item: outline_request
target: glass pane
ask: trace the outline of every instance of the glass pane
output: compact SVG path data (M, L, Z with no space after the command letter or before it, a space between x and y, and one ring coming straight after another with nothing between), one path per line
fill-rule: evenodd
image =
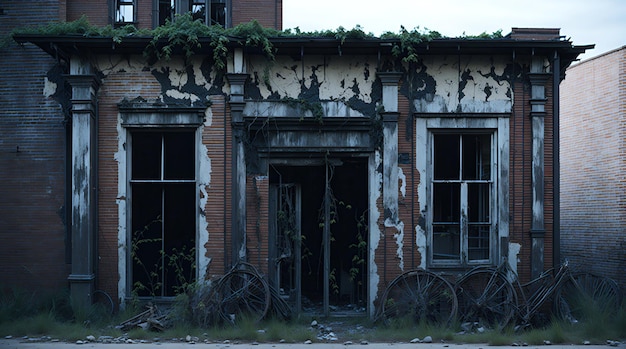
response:
M133 289L140 296L162 296L162 260L160 251L162 250L162 219L161 206L162 188L160 184L133 183L131 188L132 208L132 214L131 225L132 229L131 240L131 249Z
M490 223L490 183L468 183L468 217L470 223Z
M132 2L122 1L120 1L116 13L116 22L132 22L134 21L133 6Z
M489 260L490 225L469 224L468 241L468 250L469 260Z
M226 22L226 9L225 5L226 5L224 0L212 0L211 3L211 25L220 25L224 27Z
M489 180L491 176L491 136L488 134L468 134L463 136L463 179L470 180Z
M459 157L460 150L459 149L459 135L438 134L434 136L434 180L459 179L459 168L460 164Z
M453 222L458 223L460 220L460 183L433 183L433 222Z
M159 25L164 25L166 22L166 20L172 21L173 17L174 7L174 0L159 0Z
M164 178L169 180L174 179L195 179L195 136L194 132L173 132L164 134L165 152L164 164L165 162Z
M161 179L161 134L159 133L137 132L132 134L132 179L137 180L156 180Z
M179 293L183 284L189 284L195 281L195 230L196 205L195 184L191 183L174 183L165 185L164 190L164 266L164 287L165 296L173 296Z
M193 20L201 20L204 24L206 20L206 5L205 1L193 1L191 5L191 11Z
M460 233L459 224L435 224L433 227L433 259L438 260L460 260Z

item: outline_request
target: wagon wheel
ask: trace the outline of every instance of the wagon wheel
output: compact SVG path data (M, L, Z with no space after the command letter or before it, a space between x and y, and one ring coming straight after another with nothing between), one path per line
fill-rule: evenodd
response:
M249 319L255 321L260 321L267 314L270 304L270 294L268 285L265 281L259 274L248 269L234 269L222 277L217 285L218 299L220 317L228 322L235 323L243 319Z
M380 315L386 321L407 318L416 322L425 322L433 324L448 324L456 317L457 307L457 299L453 287L443 278L436 274L421 269L406 272L395 278L386 289L382 297Z
M558 317L573 323L584 320L594 313L607 314L612 314L620 307L620 297L619 288L617 284L614 280L588 273L576 273L562 283L556 292L554 305Z
M459 304L459 319L463 322L477 322L502 328L507 325L516 313L517 305L517 297L514 287L503 274L493 269L484 268L471 271L462 277L456 284L456 293Z

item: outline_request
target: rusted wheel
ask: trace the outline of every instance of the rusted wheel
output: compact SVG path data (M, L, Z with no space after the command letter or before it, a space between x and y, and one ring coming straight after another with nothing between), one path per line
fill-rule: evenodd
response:
M259 321L266 316L270 305L270 293L268 285L265 281L255 270L247 269L234 269L222 277L218 283L217 290L220 317L224 320L231 323L236 323L244 319L248 319L254 321Z
M459 318L461 322L476 322L488 326L493 326L502 328L508 324L516 313L517 305L517 296L513 286L502 273L490 268L482 268L473 270L464 275L456 284L456 293L459 304Z
M443 277L428 271L419 269L405 272L394 279L385 290L382 297L379 316L387 322L394 320L408 319L417 323L448 324L455 318L457 310L457 299L453 287Z
M586 320L593 314L613 314L619 309L621 300L618 285L614 280L600 276L588 273L576 273L561 284L556 293L554 305L557 316L562 319L573 323Z

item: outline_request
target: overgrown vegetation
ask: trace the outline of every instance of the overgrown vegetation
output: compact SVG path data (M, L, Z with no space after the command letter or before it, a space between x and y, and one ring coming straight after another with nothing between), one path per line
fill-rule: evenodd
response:
M241 24L232 28L224 28L218 25L207 26L200 20L193 20L191 14L183 14L152 30L146 29L137 29L133 24L116 28L110 25L102 27L91 25L85 16L71 22L51 22L44 25L16 28L2 40L0 47L6 46L13 37L20 35L47 35L51 36L70 35L89 37L110 38L114 44L123 43L126 38L137 37L151 38L143 54L152 62L162 59L170 59L173 54L180 53L187 59L202 48L202 43L207 43L212 51L213 59L218 70L225 70L228 45L232 43L259 50L270 60L274 59L275 49L270 39L281 37L308 38L333 38L343 43L350 39L379 39L393 42L392 54L405 62L415 62L417 58L416 48L420 44L431 40L444 38L439 32L417 27L412 30L401 27L399 33L387 32L378 37L371 33L367 33L358 25L350 31L341 26L335 30L327 30L308 32L303 32L298 28L281 31L263 27L256 21ZM463 39L495 39L502 38L501 30L491 34L485 33L475 36L462 36Z
M288 322L272 318L257 323L253 321L240 321L235 326L228 324L218 324L205 328L199 327L183 317L178 317L172 327L163 332L154 332L137 329L125 333L114 327L142 310L131 307L114 315L108 314L96 305L82 316L77 317L70 308L67 294L36 294L15 290L0 296L0 336L29 337L47 336L64 341L84 340L88 335L98 336L125 337L137 340L143 339L150 341L159 338L164 341L179 340L189 335L204 341L278 342L282 340L288 343L301 342L308 340L317 341L317 329L311 327L312 316L303 316ZM365 318L341 318L317 319L320 323L330 324L340 341L408 342L415 338L432 337L433 342L462 343L485 343L491 345L540 345L548 341L553 344L580 344L587 340L592 344L605 344L607 340L626 341L626 307L613 317L596 310L588 322L571 324L555 320L543 328L521 331L516 331L512 325L501 331L486 329L463 334L459 323L449 326L435 326L404 320L393 321L387 325L371 322ZM173 304L172 314L178 305Z

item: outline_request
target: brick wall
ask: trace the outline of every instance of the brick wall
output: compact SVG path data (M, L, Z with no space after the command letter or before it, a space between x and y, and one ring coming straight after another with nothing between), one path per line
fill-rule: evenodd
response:
M242 23L246 23L256 19L262 26L282 30L282 0L241 0L239 1L232 1L232 20L233 26Z
M0 232L0 290L13 287L30 292L57 292L65 288L70 267L66 263L65 202L65 143L66 131L63 112L55 96L43 96L46 76L51 81L57 82L61 79L59 70L54 69L56 62L38 48L30 44L19 46L13 42L0 49L2 74L0 76L0 165ZM39 1L36 7L26 7L22 1L3 1L0 7L5 11L0 20L0 35L7 35L13 28L51 20L50 15L60 12L56 1Z
M626 46L570 67L561 86L561 221L562 255L567 258L575 265L584 266L586 270L614 278L626 288L626 276L623 272L626 267L626 183L624 175L626 167Z

